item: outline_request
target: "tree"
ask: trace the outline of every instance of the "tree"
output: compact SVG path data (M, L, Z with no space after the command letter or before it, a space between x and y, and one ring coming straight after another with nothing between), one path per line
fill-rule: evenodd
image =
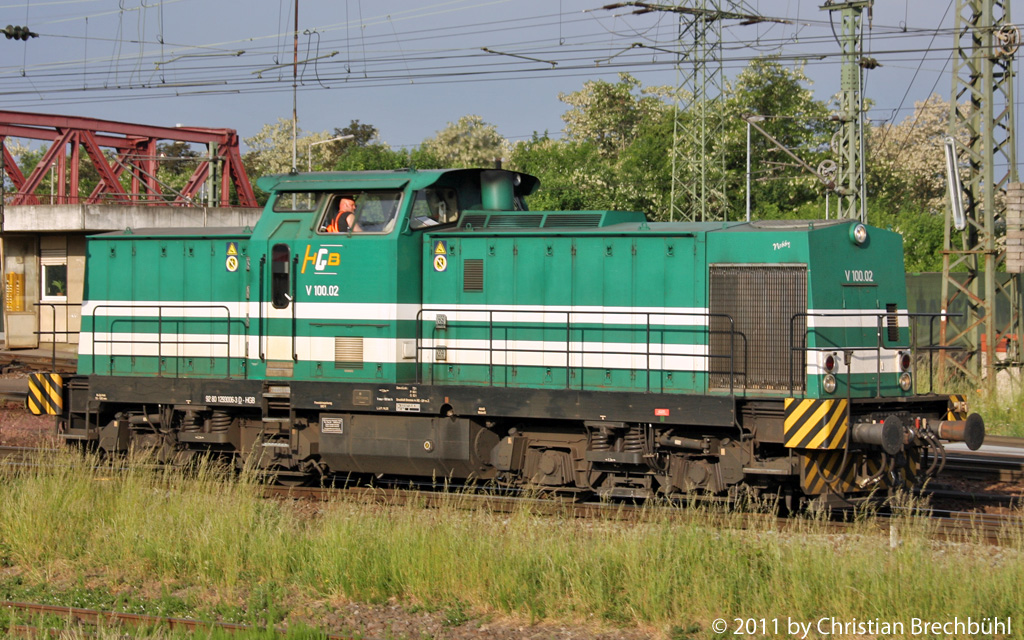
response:
M388 145L382 143L363 146L350 146L335 162L332 168L339 171L395 170L410 166L410 160L408 152L392 150Z
M723 137L719 144L725 145L726 166L730 207L730 219L745 219L746 142L747 126L744 116L757 115L765 117L758 124L784 146L813 167L828 157L828 141L831 134L827 104L813 98L810 83L801 66L789 69L773 58L759 58L751 61L727 88L724 104L725 126ZM801 167L758 131L751 132L751 198L754 218L794 217L810 203L823 203L825 190L817 178Z
M512 169L540 177L542 189L529 199L530 207L536 210L577 210L610 208L614 203L613 178L610 165L602 158L596 145L590 142L576 141L558 141L549 137L546 132L542 137L535 133L531 140L518 143L513 147L509 164Z
M353 137L343 140L336 140L319 146L314 163L314 167L331 168L335 170L344 170L338 165L345 164L344 157L348 152L361 148L378 145L388 148L378 141L379 132L375 126L361 123L357 120L352 120L349 125L342 128L335 128L333 132L328 139L349 136Z
M378 139L378 129L372 125L361 123L356 119L351 121L349 125L341 129L334 128L334 137L346 136L350 135L354 137L351 140L339 141L341 144L349 146L366 146Z
M288 173L292 168L292 120L280 117L275 123L264 125L255 136L243 139L245 143L249 150L243 157L243 162L249 175L254 178L262 175ZM331 135L326 131L302 135L296 139L295 147L297 152L296 169L303 170L310 162L311 144L330 139Z
M190 143L181 141L163 142L157 145L157 155L159 159L157 177L167 200L172 200L176 197L176 193L183 189L199 164L200 159L204 154L194 149Z
M530 200L532 208L559 209L624 209L641 211L654 219L666 215L671 183L669 151L672 140L671 106L662 99L671 91L666 87L642 88L638 80L627 74L620 74L619 82L587 81L579 91L558 96L571 108L562 116L566 126L564 139L557 141L545 134L514 146L510 160L510 167L535 175L541 179L543 190Z
M929 211L944 211L946 192L943 144L948 132L950 104L935 94L924 101L915 103L914 114L898 124L886 123L872 127L868 141L872 161L869 165L868 182L872 195L898 207L911 204L923 204Z
M942 269L942 252L944 241L946 191L943 143L948 134L950 103L933 94L926 101L916 102L913 114L899 123L885 123L871 127L868 143L870 153L867 174L869 197L869 220L876 225L890 228L904 235L907 271L938 271Z
M21 172L26 178L32 174L45 155L47 148L32 148L8 138L6 145L9 153L14 157ZM68 193L68 197L74 202L76 195L79 202L84 202L92 192L100 180L99 172L83 149L80 156L78 167L79 194ZM62 177L57 169L56 162L47 169L34 193L42 204L51 204L55 202L54 198L60 191L60 181ZM14 188L5 171L5 193L9 193L8 189ZM109 150L103 152L109 162L112 155ZM127 187L127 182L122 176L122 186Z
M495 126L484 122L479 115L465 115L455 123L450 123L433 137L423 141L420 149L431 157L440 161L444 167L460 168L489 167L508 154L509 144L497 131Z
M626 73L619 73L619 82L614 84L601 80L586 82L581 90L567 94L559 94L559 99L571 107L562 117L566 124L565 133L568 140L594 143L602 155L615 156L625 151L640 135L646 125L664 118L671 108L662 98L672 94L672 88L662 86L643 88L639 80Z

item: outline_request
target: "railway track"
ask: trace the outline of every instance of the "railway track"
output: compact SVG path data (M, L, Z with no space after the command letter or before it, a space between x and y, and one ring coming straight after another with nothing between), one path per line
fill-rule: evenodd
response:
M49 629L45 623L45 617L60 619L70 625L86 625L105 629L126 627L145 628L155 631L172 632L176 631L201 632L260 633L262 638L269 633L284 637L288 632L287 628L259 626L235 623L149 615L21 602L1 601L0 606L19 614L19 619L39 620L39 624L13 624L8 629L9 633L23 637L61 637L58 630ZM320 637L326 640L353 640L358 637L367 640L373 640L363 635L321 633Z
M678 505L634 504L629 502L579 501L569 497L546 496L542 497L470 487L440 485L430 482L419 483L397 482L389 485L330 487L295 487L268 485L262 490L267 498L325 502L337 500L367 502L383 506L417 505L428 509L456 504L461 508L483 510L495 513L509 513L525 508L538 515L631 522L653 517L677 519L681 522L709 516L707 510L693 509ZM998 545L1018 540L1024 531L1024 520L1016 513L985 513L969 509L981 505L994 505L1011 509L1021 506L1024 500L1021 496L951 489L937 481L918 495L933 500L934 506L917 507L916 516L927 516L930 523L929 535L939 539L963 541L981 540ZM953 455L954 467L947 466L939 480L953 476L992 479L1014 477L1005 475L1024 466L1024 459L1005 454L990 456L959 452ZM721 519L722 525L743 528L763 527L775 517L760 511L745 513L733 511ZM27 447L0 447L0 458L7 464L34 464L40 454L58 450ZM904 510L882 506L874 520L875 529L882 534L890 532L891 524L909 516ZM798 532L806 528L806 518L776 518L773 528ZM851 530L842 511L838 511L827 525L838 533ZM1024 457L1024 443L1017 439L997 438L998 446L1009 448L1019 446ZM706 505L716 505L722 501L707 500Z
M681 523L696 520L710 520L725 527L758 530L767 528L799 535L817 527L826 532L846 533L865 530L864 522L851 522L848 514L837 510L827 521L816 518L778 516L761 512L705 511L676 505L657 505L597 502L577 502L504 496L468 496L464 501L460 493L459 507L484 510L495 513L511 513L517 509L528 508L536 515L599 519L621 522L635 522L651 518L671 518ZM982 513L926 506L909 509L886 506L880 509L867 527L892 538L893 532L909 524L935 539L956 542L985 542L992 545L1018 544L1024 533L1024 519L1015 514ZM268 487L265 494L269 497L327 501L337 499L372 501L382 506L414 504L428 509L453 504L451 494L403 489L353 488L341 490L302 488Z
M973 452L965 449L951 449L947 451L946 463L939 478L955 476L959 478L997 482L1024 482L1024 439L999 436L987 436L982 449Z
M78 367L76 358L63 351L45 353L41 350L32 350L30 351L0 351L0 370L7 371L15 370L28 372L45 371L54 371L58 373L74 373Z

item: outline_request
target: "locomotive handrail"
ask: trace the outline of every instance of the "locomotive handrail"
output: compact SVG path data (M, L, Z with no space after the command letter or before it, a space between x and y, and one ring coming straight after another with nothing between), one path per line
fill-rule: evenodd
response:
M943 349L962 349L958 347L937 347L934 342L934 321L942 317L953 317L961 314L889 311L885 310L869 311L865 310L844 312L806 312L794 314L790 319L790 336L789 345L790 355L788 359L790 386L790 393L795 393L796 387L794 375L794 353L814 353L830 351L856 352L871 351L876 353L875 364L875 397L881 397L881 359L882 351L887 348L921 351L933 351ZM825 329L845 330L850 327L810 327L806 320L811 317L840 318L875 318L876 344L872 346L808 346L808 337L813 333L817 336ZM907 317L910 334L908 345L886 345L883 332L885 319ZM917 319L929 318L929 346L917 347L918 327ZM801 346L795 345L795 325L798 319L805 319ZM804 387L806 389L807 364L805 359L803 375ZM929 380L931 385L933 372L931 358L929 358ZM847 383L848 393L852 383L852 369L850 373L851 379ZM912 383L917 387L916 375Z
M264 319L263 315L265 276L265 268L267 260L266 253L261 258L259 272L258 315L258 336L259 356L262 363L266 361L264 349Z
M223 345L226 349L226 378L231 380L231 330L233 323L243 321L232 317L230 309L227 305L166 305L162 304L142 305L120 304L103 304L92 307L91 317L93 324L93 344L157 344L157 376L162 378L163 370L161 363L164 359L163 348L164 344L177 345ZM157 332L154 340L140 340L133 337L139 335L132 330L130 339L101 339L97 337L96 324L97 312L102 309L156 309ZM174 320L181 323L224 322L226 329L224 342L207 340L201 341L183 339L179 340L165 340L163 337L164 309L198 309L221 310L225 311L225 316L201 318L178 317ZM114 328L117 324L139 320L154 320L152 316L135 317L134 312L131 317L114 317L110 319L107 333L112 337L115 333ZM108 355L109 373L113 375L113 364L115 356L112 347ZM97 355L94 348L93 356L94 368ZM177 355L179 360L185 356Z
M298 254L293 256L291 275L291 299L289 303L291 307L291 349L293 362L298 362L297 345L297 280Z
M938 312L930 315L929 322L929 338L928 345L923 347L913 347L917 350L927 352L959 351L960 352L966 351L966 347L959 345L948 345L936 344L935 333L935 323L946 318L960 318L965 314L959 313ZM934 387L935 374L934 373L934 359L930 355L928 360L929 382L930 386Z
M80 306L80 303L56 302L35 302L34 306L38 307L45 306L50 306L52 314L51 326L54 328L50 331L35 330L33 333L38 336L49 335L53 337L52 345L51 364L52 370L56 372L56 335L77 335L79 331L56 331L56 308L61 307Z
M716 359L728 359L729 395L735 395L736 378L735 359L736 339L737 334L734 320L729 314L712 314L707 312L575 310L554 311L546 310L525 310L513 308L489 308L462 312L471 315L486 315L487 346L474 347L442 345L447 352L487 352L488 384L494 387L495 354L523 353L562 354L565 358L566 379L565 389L573 388L571 380L574 369L584 370L585 355L644 357L645 391L651 393L652 356L659 356L663 362L674 354L665 353L665 347L673 345L665 342L651 343L652 326L665 326L666 331L673 325L653 323L651 317L668 318L700 318L707 321L702 324L677 325L679 331L698 331L710 334L728 334L730 338L729 355L711 354L709 340L678 345L684 347L705 347L708 351L703 354L692 353L679 355L683 357L702 358L709 363L706 372L709 388L713 372L710 363ZM495 314L558 316L565 316L565 349L495 348L496 331L520 328L545 330L543 320L536 325L518 326L502 326L500 320L496 328ZM640 330L633 318L643 316L646 340L643 351L594 351L586 349L583 334L590 327L582 327L586 322L573 323L573 316L599 316L603 319L612 316L628 316L634 332ZM421 353L439 348L435 343L432 347L424 346L423 328L427 321L423 317L425 313L437 315L459 313L455 309L434 308L418 310L416 318L416 374L418 382L422 382L422 365L430 364L430 381L434 384L436 362L429 363L420 357ZM729 332L712 330L711 318L725 319L729 324ZM573 349L572 332L580 330L579 348ZM574 355L580 356L578 368L572 365ZM661 353L652 353L654 343L662 348ZM505 360L503 367L516 367ZM580 388L584 388L584 381L581 375Z

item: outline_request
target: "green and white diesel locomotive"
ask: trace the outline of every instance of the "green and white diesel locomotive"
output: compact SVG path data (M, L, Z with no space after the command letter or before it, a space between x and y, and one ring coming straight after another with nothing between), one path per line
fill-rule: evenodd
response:
M852 500L912 482L935 468L944 440L962 440L975 449L984 438L984 422L955 397L916 394L900 235L849 221L780 221L744 223L652 223L639 213L608 211L529 211L524 200L540 186L533 176L507 170L465 170L294 174L262 178L257 184L271 196L255 229L135 230L90 237L78 374L63 381L61 436L114 452L147 445L172 462L213 451L297 482L334 474L465 479L572 494L633 497L734 494L738 488L812 498Z

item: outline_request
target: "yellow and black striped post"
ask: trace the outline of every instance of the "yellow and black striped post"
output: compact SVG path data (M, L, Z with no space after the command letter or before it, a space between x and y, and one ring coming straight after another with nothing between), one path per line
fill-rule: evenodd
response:
M34 373L29 375L29 388L26 402L28 410L35 415L59 415L62 411L62 377L56 373Z

